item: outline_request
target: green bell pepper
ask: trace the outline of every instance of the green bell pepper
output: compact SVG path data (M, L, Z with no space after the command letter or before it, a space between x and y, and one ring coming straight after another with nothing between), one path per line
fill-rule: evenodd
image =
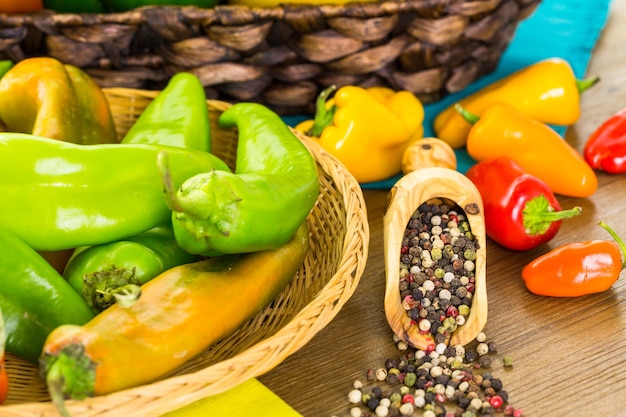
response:
M85 324L95 315L84 300L78 295L64 278L42 257L14 234L4 228L0 228L0 307L4 316L7 334L6 351L36 364L46 339L52 330L62 324Z
M179 185L193 175L210 171L230 169L223 161L210 153L168 146L133 144L113 144L81 145L19 133L0 133L0 194L4 197L0 201L0 226L11 230L35 250L52 251L108 243L138 234L165 223L170 219L171 213L163 197L162 180L157 165L158 154L164 153L173 165L171 181Z
M191 73L182 72L174 75L163 90L147 106L123 138L121 143L143 143L167 145L199 150L207 152L211 151L209 115L204 88L199 79Z
M172 211L172 222L176 239L181 247L191 253L208 256L274 249L286 243L307 217L319 194L319 181L316 162L306 147L275 112L262 105L254 103L237 103L222 113L217 121L224 128L237 127L239 133L235 166L235 173L223 171L212 171L193 176L178 187L169 180L176 169L163 158L159 158L167 202Z
M63 275L74 289L80 294L95 311L99 312L107 308L120 298L131 302L135 300L136 289L132 286L140 286L170 268L198 260L197 256L189 253L180 248L175 239L171 224L167 224L117 242L77 249L66 265Z

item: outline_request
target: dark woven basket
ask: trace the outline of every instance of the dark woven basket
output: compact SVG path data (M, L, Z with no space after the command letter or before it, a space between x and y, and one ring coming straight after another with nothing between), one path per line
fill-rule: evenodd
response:
M56 14L50 11L12 16L0 14L0 59L20 60L34 56L51 56L84 69L103 87L126 87L144 89L162 89L174 73L186 70L197 75L205 85L208 98L226 101L259 101L283 114L309 113L320 90L329 85L382 85L413 92L425 103L436 101L448 94L459 91L480 77L494 70L503 52L512 38L519 22L533 11L540 0L421 0L389 1L340 5L287 5L264 9L239 6L220 5L212 9L172 6L150 6L123 13L97 14Z

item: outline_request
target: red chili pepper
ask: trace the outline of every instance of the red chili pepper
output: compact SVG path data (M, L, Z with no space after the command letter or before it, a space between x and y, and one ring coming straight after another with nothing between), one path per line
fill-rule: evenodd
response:
M483 200L486 232L490 238L506 248L518 251L528 250L552 239L558 232L562 220L582 213L582 209L578 206L568 210L562 210L558 201L548 185L542 180L526 172L519 164L509 157L500 157L495 159L485 160L477 163L466 172L466 176L475 184L480 193Z
M5 366L4 361L6 334L4 322L1 310L0 313L0 404L2 404L6 398L8 391L9 386L8 383L8 377Z
M602 292L608 290L618 278L624 266L622 257L626 250L626 246L616 233L603 222L599 222L601 226L609 232L616 241L602 240L593 240L582 242L570 243L556 248L534 260L523 268L522 277L528 290L537 295L557 297L573 297Z
M603 171L612 174L617 174L626 172L626 107L625 107L606 120L591 134L586 143L583 152L584 157L588 164L594 169Z

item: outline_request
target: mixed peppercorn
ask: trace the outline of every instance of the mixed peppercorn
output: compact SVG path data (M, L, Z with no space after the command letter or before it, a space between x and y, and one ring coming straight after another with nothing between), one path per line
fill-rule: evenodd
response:
M401 250L399 287L403 306L411 319L421 332L430 332L433 336L435 343L445 343L458 326L463 325L471 309L472 297L475 288L474 263L479 246L471 231L469 223L462 209L453 202L443 199L437 199L420 205L408 223L403 240Z
M473 234L465 212L458 204L448 198L434 198L420 204L409 220L404 231L400 253L400 275L399 288L402 305L410 319L422 334L432 335L433 343L424 349L416 349L395 333L394 340L402 354L399 358L386 359L384 366L368 370L362 380L355 381L348 395L350 417L394 417L419 415L425 417L466 417L489 416L499 413L519 417L523 412L508 404L508 394L503 388L502 380L491 375L492 357L497 351L496 343L488 342L483 331L466 347L460 344L450 345L451 335L464 324L470 312L475 288L475 263L480 244ZM513 366L509 357L502 360L505 367Z
M398 358L387 359L384 365L376 369L368 369L363 378L355 381L347 396L350 406L349 413L350 417L395 417L404 416L441 417L466 417L489 416L500 414L508 416L521 417L524 413L510 404L508 392L504 388L502 380L490 372L493 358L497 351L497 343L488 341L485 334L481 332L470 347L452 346L440 343L431 351L412 349L398 338L394 338L399 350L403 352ZM502 361L505 367L512 367L511 359L505 356Z

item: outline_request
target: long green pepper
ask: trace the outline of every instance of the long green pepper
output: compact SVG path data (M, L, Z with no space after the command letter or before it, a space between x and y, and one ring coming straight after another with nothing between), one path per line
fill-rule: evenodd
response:
M167 223L131 237L118 241L76 249L66 265L63 274L73 287L97 313L102 311L117 301L133 303L139 295L139 287L166 270L175 266L195 261L198 257L183 250L176 242L169 217ZM204 89L199 79L193 74L182 72L174 75L163 90L148 104L121 141L122 144L139 144L164 145L210 152L211 146L209 114Z
M99 0L44 0L43 2L44 8L53 10L59 13L99 13L106 12L103 3Z
M126 144L139 143L167 145L199 150L207 152L211 152L210 123L204 88L197 76L190 73L182 72L174 75L163 90L151 101L125 135L120 143Z
M171 213L163 197L162 180L157 165L158 154L165 152L173 168L171 181L179 186L187 179L197 174L217 170L230 171L225 163L210 153L168 146L129 144L78 145L66 142L16 133L0 133L0 194L4 197L0 201L0 226L10 230L36 250L61 250L112 242L141 233L169 221Z
M66 280L41 256L13 233L0 227L0 307L4 316L7 334L6 351L37 364L46 338L51 331L62 324L85 324L95 316L87 304L74 290Z
M170 174L175 174L176 168L164 158L159 158L168 203L172 211L172 222L176 239L181 247L191 253L208 256L274 249L286 243L309 214L319 194L319 181L316 162L306 147L276 113L261 104L241 102L230 107L219 116L218 123L223 128L238 128L238 142L234 173L216 170L193 176L178 187L169 180Z

